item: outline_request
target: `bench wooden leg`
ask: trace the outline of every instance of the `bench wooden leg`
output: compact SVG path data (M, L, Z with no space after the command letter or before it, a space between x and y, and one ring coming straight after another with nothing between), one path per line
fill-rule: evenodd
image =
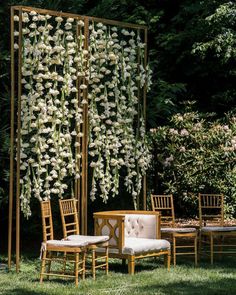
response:
M96 277L96 258L95 251L96 250L92 249L92 274L94 281Z
M109 247L107 246L105 251L106 253L106 259L105 257L106 263L106 275L108 275L109 267Z
M129 274L133 275L135 270L135 257L134 255L130 255L128 259L128 270Z

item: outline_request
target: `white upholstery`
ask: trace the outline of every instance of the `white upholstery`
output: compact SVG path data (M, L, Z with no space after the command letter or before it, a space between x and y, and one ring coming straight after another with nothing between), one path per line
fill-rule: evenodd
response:
M109 244L111 248L109 248L109 254L119 254L130 255L154 253L163 250L170 250L170 243L166 240L161 239L157 239L157 216L153 214L125 214L124 227L124 244L123 248L119 251L117 243L114 238L109 240ZM108 226L104 225L102 229L102 234L109 234L110 230ZM109 219L109 223L113 222L112 226L116 225L116 221L113 219ZM103 252L105 249L99 248L95 250L98 252ZM116 228L116 236L118 239L119 235L118 228ZM117 248L113 247L116 245ZM99 221L101 225L101 221L99 220Z
M64 239L68 241L81 242L86 242L87 244L88 245L101 243L106 242L109 240L109 236L106 235L102 236L94 236L78 235L71 235Z
M196 228L181 228L167 227L163 227L162 229L161 227L161 232L164 233L192 233L197 231Z
M80 247L84 247L88 245L89 244L85 241L74 241L58 240L49 240L47 241L42 243L42 248L45 249L46 249L47 246L64 247L69 247L73 248Z
M145 238L150 239L156 239L156 215L138 214L126 214L125 217L125 237Z
M122 254L127 254L131 255L138 254L143 254L151 252L157 252L161 250L165 250L170 249L170 244L167 240L159 239L154 239L134 238L128 238L126 237L125 241L125 245L123 249L122 250ZM110 248L109 251L110 254L118 254L119 250L114 248ZM104 248L97 248L96 251L100 253L105 251Z
M161 251L162 250L169 250L170 248L170 244L167 240L159 239L152 239L140 238L126 237L125 240L125 245L122 252L123 254L127 254L132 255L145 253Z
M210 226L208 227L203 227L201 228L201 232L227 232L236 231L236 226L223 227L217 226L219 227L215 226Z

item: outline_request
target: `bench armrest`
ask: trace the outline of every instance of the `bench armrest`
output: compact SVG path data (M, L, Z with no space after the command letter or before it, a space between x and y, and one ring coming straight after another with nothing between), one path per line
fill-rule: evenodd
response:
M124 232L124 227L125 215L123 215L103 214L103 212L98 212L100 213L94 213L94 225L95 235L109 235L110 239L109 240L109 248L115 249L119 249L118 250L121 255L124 245L124 241L125 239Z

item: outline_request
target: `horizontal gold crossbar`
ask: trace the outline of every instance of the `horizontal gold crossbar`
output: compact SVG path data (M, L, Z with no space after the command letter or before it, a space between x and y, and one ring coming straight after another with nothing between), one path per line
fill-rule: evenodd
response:
M55 16L67 17L68 18L70 17L76 19L82 20L84 21L86 19L90 21L99 22L101 22L105 24L123 27L131 28L136 29L140 29L147 30L147 26L143 25L128 23L112 20L94 17L88 16L84 16L70 13L66 13L61 11L57 11L49 10L38 8L31 7L25 6L12 6L13 9L17 10L21 10L27 12L34 11L38 13L45 14L49 14Z

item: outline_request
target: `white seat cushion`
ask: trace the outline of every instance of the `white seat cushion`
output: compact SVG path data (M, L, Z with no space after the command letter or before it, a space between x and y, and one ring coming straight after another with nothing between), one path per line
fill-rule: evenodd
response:
M196 228L181 228L167 227L165 228L164 226L162 229L161 227L161 232L164 233L192 233L197 231Z
M169 250L170 248L170 243L166 240L160 239L156 239L136 238L132 238L126 237L125 240L125 245L122 252L123 254L136 255L134 254L153 252L163 250Z
M43 246L47 247L48 245L58 247L73 247L71 248L80 247L84 247L88 245L87 241L76 241L60 240L49 240L47 241L43 243L42 242L42 247Z
M103 235L105 236L95 236L79 235L71 235L66 238L67 241L76 241L81 242L83 241L87 243L87 245L96 244L106 242L109 240L109 236Z
M221 226L216 227L218 226L211 226L207 227L202 227L201 230L203 232L210 232L214 231L219 232L227 232L236 231L236 226L220 227Z

